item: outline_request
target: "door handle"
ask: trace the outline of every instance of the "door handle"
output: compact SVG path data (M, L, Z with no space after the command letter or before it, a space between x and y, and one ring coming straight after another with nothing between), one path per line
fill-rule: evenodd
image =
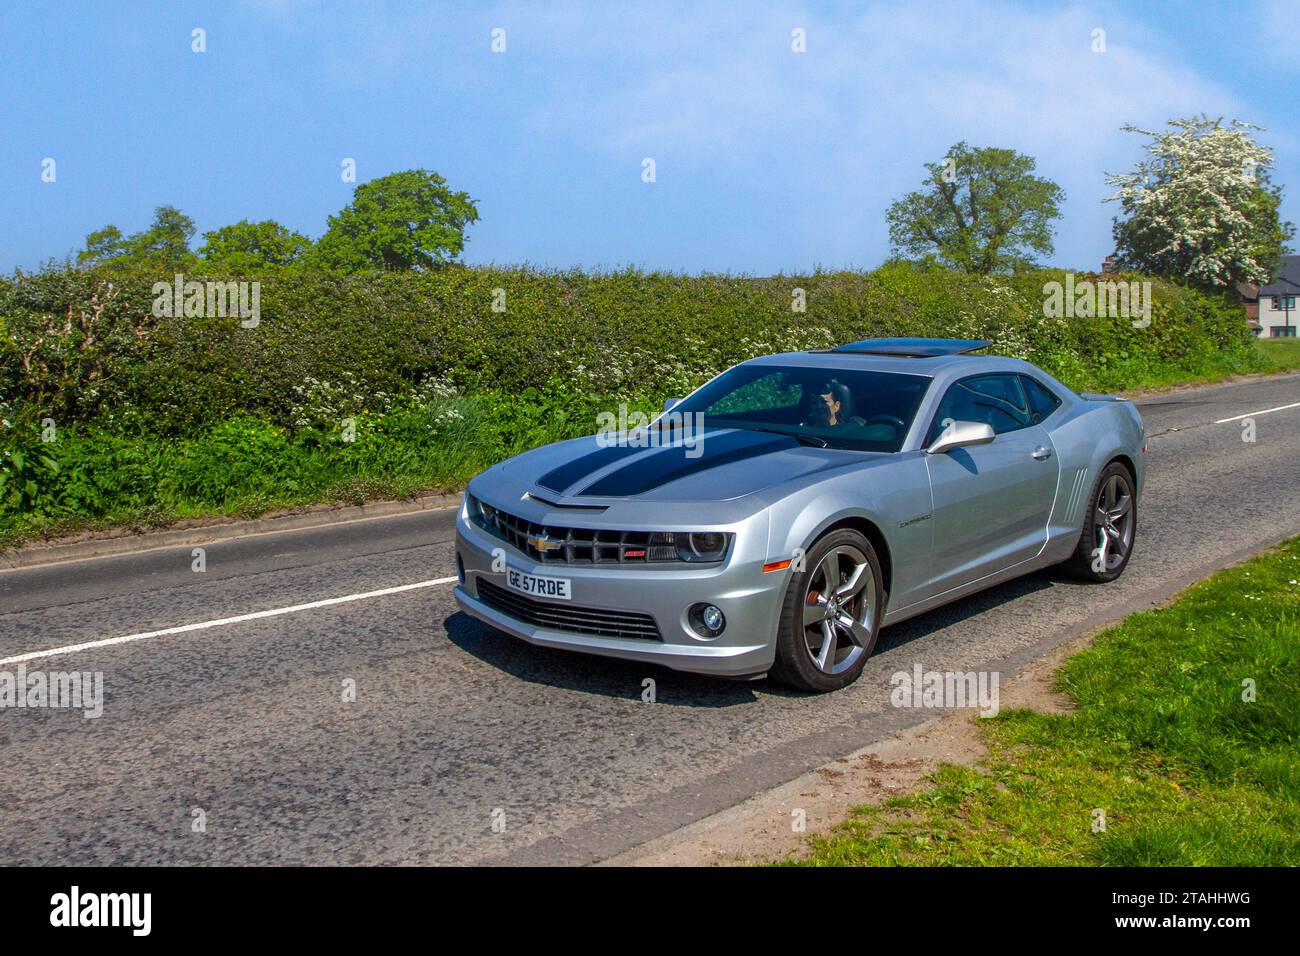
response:
M1051 449L1040 445L1033 450L1032 457L1036 460L1045 460L1051 457L1052 453Z

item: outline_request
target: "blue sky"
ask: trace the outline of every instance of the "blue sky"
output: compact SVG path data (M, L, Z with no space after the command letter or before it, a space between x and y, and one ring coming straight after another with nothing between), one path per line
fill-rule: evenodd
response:
M223 3L8 3L0 9L0 269L29 268L80 249L85 234L110 222L131 233L146 226L156 205L176 204L205 231L246 218L272 218L316 238L353 189L339 177L342 159L354 158L360 181L405 168L431 168L478 200L482 220L469 230L466 262L771 273L877 265L889 252L884 212L956 140L1026 151L1067 193L1053 264L1094 269L1112 247L1104 173L1129 169L1140 157L1140 139L1118 129L1125 122L1154 128L1170 117L1204 112L1249 120L1267 128L1259 138L1277 152L1274 178L1288 188L1283 216L1300 223L1300 56L1295 55L1300 1L1170 3L466 3L438 4L263 0ZM207 30L207 53L190 52L193 28ZM807 53L790 51L794 28L806 30ZM491 52L491 30L505 29L506 52ZM41 162L56 160L57 182L41 182ZM657 182L640 179L645 157L655 159ZM1092 52L1093 29L1106 30L1106 52Z

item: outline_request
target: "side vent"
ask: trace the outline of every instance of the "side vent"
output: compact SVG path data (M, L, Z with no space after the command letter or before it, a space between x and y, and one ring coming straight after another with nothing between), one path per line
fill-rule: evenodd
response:
M1078 513L1086 484L1087 474L1087 467L1078 469L1073 477L1070 488L1065 515L1072 524Z

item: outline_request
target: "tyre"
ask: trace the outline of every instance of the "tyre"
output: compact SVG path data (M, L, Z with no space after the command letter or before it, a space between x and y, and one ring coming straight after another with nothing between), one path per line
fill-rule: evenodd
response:
M1137 528L1137 508L1133 476L1123 464L1112 461L1099 475L1094 485L1079 542L1074 553L1061 567L1073 576L1090 582L1110 582L1122 574L1131 556Z
M869 540L857 531L845 529L831 532L816 542L804 556L803 568L792 575L782 610L774 663L768 675L777 682L800 691L825 692L843 688L857 679L877 641L884 604L884 591L879 560Z

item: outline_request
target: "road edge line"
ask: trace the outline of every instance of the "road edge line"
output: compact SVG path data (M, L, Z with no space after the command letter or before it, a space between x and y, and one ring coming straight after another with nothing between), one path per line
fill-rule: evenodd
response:
M102 638L71 645L64 645L46 649L23 652L0 659L0 667L54 657L68 656L86 651L127 644L154 638L189 633L350 603L448 584L457 581L457 576L448 576L308 602L277 608L266 609L181 625L109 638Z

